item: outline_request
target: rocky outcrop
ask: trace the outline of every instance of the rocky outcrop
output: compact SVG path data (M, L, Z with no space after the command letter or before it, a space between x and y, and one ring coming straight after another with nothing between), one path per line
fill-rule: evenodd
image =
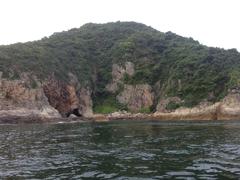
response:
M240 94L238 93L230 93L221 101L213 104L205 101L201 103L197 106L192 108L187 108L181 107L172 112L168 112L168 113L160 111L158 111L153 114L153 118L161 120L161 119L166 120L227 120L240 119Z
M113 64L112 69L112 80L110 84L107 84L106 89L108 92L115 93L118 89L120 84L123 84L123 79L126 74L130 76L130 77L134 75L135 70L134 69L134 64L130 62L126 62L125 65L125 67L117 64Z
M153 114L153 118L155 119L164 120L217 120L218 118L218 114L219 103L216 103L212 105L197 106L193 108L186 108L182 107L172 112L165 113L163 112L156 112Z
M81 84L78 79L74 74L70 73L69 74L69 85L72 85L70 86L75 87L75 91L79 102L78 103L78 107L79 113L85 117L91 117L93 116L93 112L92 107L93 107L92 96L92 89L87 86L86 87L82 85Z
M88 116L86 117L92 116L93 112L92 111L92 103L91 92L89 88L83 88L83 87L78 90L75 88L77 87L72 84L67 84L60 81L58 81L54 79L51 79L44 84L43 88L46 95L51 106L58 110L63 117L67 117L73 114L77 116Z
M225 120L231 119L235 119L239 120L240 118L240 94L238 93L231 93L225 97L222 101L219 106L217 116L218 114L218 119Z
M82 115L86 117L91 117L93 116L93 112L92 107L93 106L92 99L91 95L92 93L90 89L91 88L81 88L78 94L79 102L79 110Z
M117 96L117 100L122 104L125 104L128 108L129 110L133 112L137 112L145 108L150 108L153 104L154 95L153 95L151 86L150 86L147 84L141 84L137 85L124 85L124 88L122 92Z
M22 116L35 117L54 118L61 117L67 117L73 114L76 116L86 116L90 117L92 114L92 105L91 92L89 88L85 88L83 87L78 90L75 88L79 88L76 80L73 75L68 84L60 81L52 77L42 83L35 77L34 81L34 87L31 86L32 78L30 74L22 73L19 80L11 80L0 78L0 117L7 116L11 116L22 117Z
M116 93L122 86L121 91L116 97L117 101L121 104L126 105L129 110L133 112L137 112L147 108L149 108L153 105L154 97L151 86L147 84L130 85L124 84L123 80L125 75L132 76L135 74L134 65L132 62L127 62L122 66L117 64L113 64L112 69L112 79L111 83L106 86L106 90L111 93Z
M60 115L57 110L52 107L48 102L48 100L44 93L42 88L40 87L33 88L29 87L27 83L24 82L24 80L9 80L0 78L0 116L30 116L53 117L60 117Z
M45 93L51 106L58 110L58 111L63 117L67 117L71 115L69 114L76 113L78 116L78 109L79 101L77 96L76 93L75 87L72 86L64 83L60 81L58 81L54 79L50 79L50 80L46 82L43 86L44 93Z
M138 113L153 106L156 99L151 86L147 84L128 85L122 83L123 74L133 75L134 71L133 65L130 63L126 63L124 68L119 68L120 66L113 67L114 70L113 83L117 83L121 82L123 89L116 97L119 103L126 105L131 112L121 111L106 115L96 114L98 115L93 115L92 108L93 104L91 96L92 92L91 88L81 86L76 77L72 74L68 75L70 80L66 83L58 80L56 78L52 77L42 83L35 77L28 74L21 74L20 79L16 80L10 80L2 78L2 74L0 72L0 118L8 116L17 117L35 117L48 118L73 117L80 116L89 117L101 121L119 119L146 119L169 120L223 120L240 119L240 95L239 91L232 91L221 101L213 104L206 100L202 102L197 106L192 108L181 107L176 109L167 110L167 105L172 102L177 104L181 104L184 102L178 97L161 97L156 107L156 113L150 114ZM32 82L34 82L34 88L32 83Z

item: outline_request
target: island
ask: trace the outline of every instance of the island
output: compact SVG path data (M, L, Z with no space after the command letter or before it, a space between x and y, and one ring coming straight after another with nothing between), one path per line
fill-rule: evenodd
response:
M99 24L89 23L77 28L55 34L37 41L0 46L0 123L37 122L49 122L77 120L82 121L102 121L120 119L182 120L225 120L240 119L240 53L235 49L228 50L206 46L191 38L183 37L171 32L164 33L143 24L134 22L115 22L113 23Z

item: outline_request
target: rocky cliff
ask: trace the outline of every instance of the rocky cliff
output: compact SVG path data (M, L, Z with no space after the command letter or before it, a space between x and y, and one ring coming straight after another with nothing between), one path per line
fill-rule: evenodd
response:
M53 78L51 78L46 81L42 83L35 79L36 87L31 87L31 83L28 78L30 75L24 75L21 79L17 80L8 80L0 77L0 117L7 116L27 116L49 118L68 117L72 114L76 116L92 116L92 103L91 94L88 89L81 88L78 92L75 87L71 84L64 83Z
M59 117L61 117L59 113L55 108L50 105L48 100L43 90L43 88L39 87L34 88L30 88L28 83L27 83L26 79L14 80L8 80L0 77L0 116L39 116L48 118Z
M134 112L138 112L142 110L150 108L153 104L154 95L153 95L151 86L150 86L147 84L140 84L136 85L124 85L123 91L116 97L119 103L127 105L127 107L130 111Z
M196 106L191 108L182 107L181 105L184 101L177 97L168 97L164 96L159 99L160 92L154 92L154 88L147 84L135 84L137 85L126 84L123 79L126 74L133 76L135 72L134 64L130 62L126 62L125 67L117 64L113 64L112 69L112 80L106 87L106 91L107 91L115 95L116 100L121 104L126 106L131 113L123 112L108 115L109 118L143 118L165 120L217 120L240 119L240 94L237 90L229 92L227 96L220 101L215 103L204 101L200 103ZM57 118L62 117L68 117L71 115L89 117L94 117L92 107L92 90L88 87L82 87L73 74L70 75L72 79L68 83L60 81L52 77L41 83L35 76L34 79L36 87L31 87L30 74L23 73L19 80L9 80L2 77L2 73L0 73L0 117L12 116L29 117ZM157 101L156 109L154 113L149 115L141 113L150 113L150 110L146 112L142 110L150 109L154 105L154 101ZM179 106L174 106L175 110L167 107L172 103ZM140 113L141 114L131 114L134 113Z

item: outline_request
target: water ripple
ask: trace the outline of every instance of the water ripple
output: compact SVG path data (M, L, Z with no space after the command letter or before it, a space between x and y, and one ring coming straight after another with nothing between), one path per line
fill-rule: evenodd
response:
M0 179L110 179L122 180L128 179L132 180L161 179L240 179L240 122L227 123L205 122L192 123L186 122L133 122L123 121L125 122L93 123L79 123L69 124L65 123L55 124L38 124L13 126L9 125L0 125Z

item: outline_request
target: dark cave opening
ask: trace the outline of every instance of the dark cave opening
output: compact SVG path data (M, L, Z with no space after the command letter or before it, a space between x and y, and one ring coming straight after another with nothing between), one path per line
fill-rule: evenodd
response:
M74 109L70 112L69 112L65 115L68 117L72 114L78 117L79 117L83 116L79 113L79 110L80 109L76 108Z

